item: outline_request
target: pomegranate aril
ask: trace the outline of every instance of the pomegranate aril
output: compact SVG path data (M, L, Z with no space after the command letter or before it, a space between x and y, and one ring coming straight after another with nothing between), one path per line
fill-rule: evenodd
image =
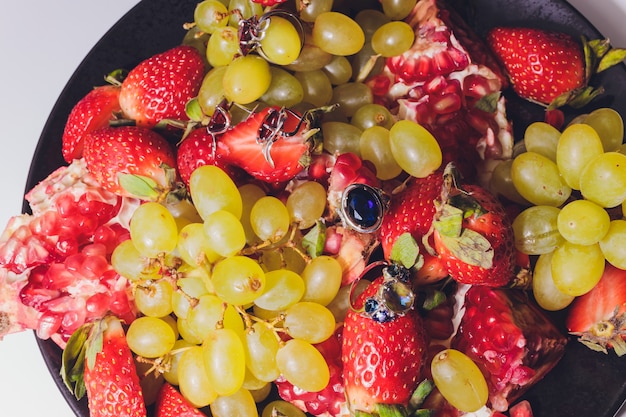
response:
M109 305L111 301L111 296L106 293L96 293L88 298L85 303L86 319L89 319L103 317L109 309Z
M40 339L47 340L53 335L58 332L61 326L62 319L60 315L51 313L43 313L39 319L38 326L36 330L36 334Z
M60 263L52 263L49 267L44 277L42 284L42 288L57 290L61 290L73 284L76 280L76 275L67 269L64 264Z

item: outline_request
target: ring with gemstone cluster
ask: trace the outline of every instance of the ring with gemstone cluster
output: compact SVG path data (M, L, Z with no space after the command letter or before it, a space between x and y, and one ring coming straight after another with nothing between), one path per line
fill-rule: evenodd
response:
M361 233L373 233L381 226L384 216L389 204L389 198L382 190L363 183L352 183L345 188L342 194L339 214L345 225Z

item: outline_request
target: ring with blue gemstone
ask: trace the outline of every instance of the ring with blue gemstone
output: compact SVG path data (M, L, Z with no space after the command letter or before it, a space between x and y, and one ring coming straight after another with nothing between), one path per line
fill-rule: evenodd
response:
M388 207L389 200L382 190L363 183L352 183L345 188L342 194L340 209L340 215L345 225L361 233L373 233L381 226L384 215Z

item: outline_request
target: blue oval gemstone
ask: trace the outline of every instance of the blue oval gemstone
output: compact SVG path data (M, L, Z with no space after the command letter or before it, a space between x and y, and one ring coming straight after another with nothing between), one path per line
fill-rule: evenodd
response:
M383 214L383 208L381 199L377 192L374 188L360 184L347 191L344 207L345 213L349 220L356 226L364 231L369 231L379 225Z

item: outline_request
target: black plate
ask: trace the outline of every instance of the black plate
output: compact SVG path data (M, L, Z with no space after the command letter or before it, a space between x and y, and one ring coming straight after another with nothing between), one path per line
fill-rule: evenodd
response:
M27 191L64 163L61 153L61 137L65 121L73 105L95 85L102 84L102 75L116 68L131 68L143 59L179 44L184 34L183 23L192 20L196 0L143 0L126 15L99 41L74 73L56 103L48 119L36 148L26 186ZM523 397L530 400L537 417L610 417L615 415L626 397L626 358L618 359L614 352L607 355L590 351L573 340L569 345L565 356L555 369ZM590 38L600 37L599 32L569 4L561 0L473 0L470 5L466 2L458 8L480 35L484 35L494 25L520 25L550 28ZM608 105L626 116L626 69L621 65L608 71L594 81L605 86L607 93L585 110ZM76 402L60 379L61 351L53 342L37 340L46 364L61 392L76 415L82 417L89 417L86 399ZM508 113L513 119L517 139L530 122L543 119L542 109L510 96ZM562 324L562 318L557 315L555 321ZM23 211L29 211L26 202Z

